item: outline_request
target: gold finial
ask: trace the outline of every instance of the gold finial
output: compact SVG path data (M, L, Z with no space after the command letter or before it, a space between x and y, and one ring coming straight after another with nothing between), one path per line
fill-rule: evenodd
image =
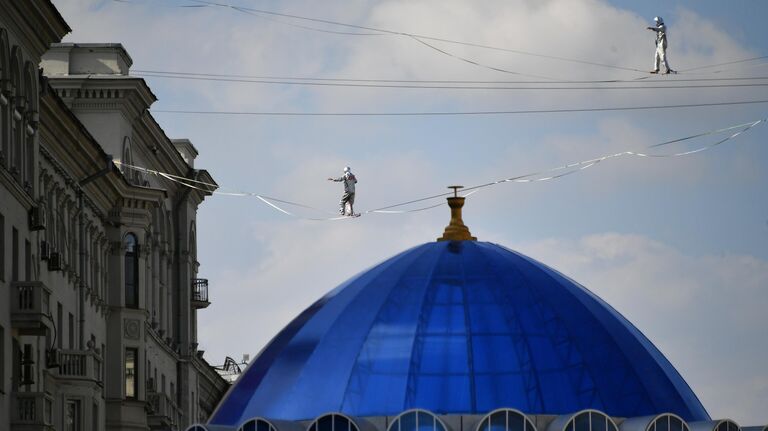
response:
M448 204L451 209L451 219L449 224L445 229L443 236L437 239L439 241L457 241L470 240L474 241L478 238L472 236L468 228L464 223L462 219L462 208L464 204L465 198L458 196L458 190L464 187L459 185L457 185L447 187L454 190L454 196L447 198Z

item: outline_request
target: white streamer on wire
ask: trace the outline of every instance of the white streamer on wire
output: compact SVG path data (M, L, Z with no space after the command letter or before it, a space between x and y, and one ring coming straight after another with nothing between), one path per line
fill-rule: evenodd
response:
M630 156L649 158L670 158L686 156L702 152L713 148L731 140L761 123L768 121L768 118L755 121L713 130L647 146L645 150L657 148L701 137L719 134L733 130L737 131L713 143L688 151L663 154L658 154L630 150L609 154L548 169L507 178L465 188L463 197L468 197L483 188L505 183L528 183L548 181L558 179L588 169L604 161L621 157ZM170 181L207 193L229 196L244 197L254 197L278 212L300 219L316 221L333 221L351 219L347 216L339 216L315 218L301 216L289 211L276 203L307 209L327 215L334 215L327 211L303 204L276 198L252 192L241 191L227 188L223 190L216 184L115 161L114 163L125 168L149 174L160 176ZM402 214L419 212L442 206L444 202L419 208L403 210L394 210L394 208L452 195L452 191L379 208L364 211L360 214Z
M651 149L701 137L718 134L731 130L740 129L727 137L716 142L693 150L683 152L667 154L653 154L634 151L626 151L610 154L587 160L576 162L545 170L512 177L474 186L464 188L464 191L470 191L509 182L522 183L528 183L553 180L582 171L604 161L620 157L629 156L663 158L681 157L705 151L731 140L768 119L762 119L750 123L746 123L723 128L701 133L648 146L646 149ZM418 202L449 196L452 192L447 192L423 198L366 211L366 213L375 213ZM541 175L552 174L564 170L568 170L563 173L541 177Z

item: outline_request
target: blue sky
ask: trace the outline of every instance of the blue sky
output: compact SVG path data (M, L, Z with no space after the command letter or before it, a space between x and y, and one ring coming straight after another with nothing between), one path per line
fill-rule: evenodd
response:
M672 360L714 417L731 417L747 425L768 423L768 366L762 360L768 353L767 319L768 295L768 145L768 126L761 125L731 142L700 154L679 159L619 159L552 182L499 185L469 197L464 219L477 237L522 251L558 269L596 292L636 324ZM170 137L189 137L201 153L195 166L209 170L219 184L335 210L341 186L324 180L350 164L359 178L357 208L364 210L440 192L449 184L471 185L767 117L766 104L686 109L504 116L438 117L269 117L154 114ZM669 56L672 67L679 70L768 54L768 3L755 1L629 1L575 0L469 2L450 0L339 2L231 0L233 4L647 70L653 61L653 34L644 29L656 14L664 17L670 28ZM216 196L202 205L198 221L200 276L210 278L212 305L200 313L200 342L212 364L227 355L254 354L287 322L318 297L352 275L405 248L439 237L449 217L445 208L405 215L371 215L343 222L311 222L286 217L254 199ZM134 69L253 75L409 79L512 80L520 77L473 66L441 54L407 38L395 36L354 37L308 31L226 9L162 7L192 3L177 0L125 3L89 0L53 0L74 30L66 42L122 42L134 60ZM322 88L146 78L159 99L152 109L331 112L348 111L473 111L700 103L767 98L767 87L645 90L485 91ZM641 73L550 60L434 42L441 49L495 67L567 80L636 79ZM655 79L768 76L766 60ZM710 137L674 147L675 152L714 142ZM243 327L236 337L220 337Z

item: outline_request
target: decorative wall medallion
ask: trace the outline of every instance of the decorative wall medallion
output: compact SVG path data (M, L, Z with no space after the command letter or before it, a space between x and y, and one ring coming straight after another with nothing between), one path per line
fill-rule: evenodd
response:
M129 339L140 340L140 327L141 329L140 321L136 319L124 319L124 334L125 338Z

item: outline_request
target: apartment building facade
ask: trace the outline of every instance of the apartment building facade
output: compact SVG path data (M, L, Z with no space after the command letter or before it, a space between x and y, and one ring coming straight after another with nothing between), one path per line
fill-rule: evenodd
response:
M209 305L207 281L198 277L196 233L197 209L216 184L207 171L195 169L196 148L188 140L170 140L147 110L156 99L143 79L129 76L130 56L120 44L58 44L70 28L48 0L0 3L0 297L0 430L122 430L179 429L206 419L228 386L198 352L196 313ZM214 185L193 189L164 176L151 175L130 167L138 166Z

